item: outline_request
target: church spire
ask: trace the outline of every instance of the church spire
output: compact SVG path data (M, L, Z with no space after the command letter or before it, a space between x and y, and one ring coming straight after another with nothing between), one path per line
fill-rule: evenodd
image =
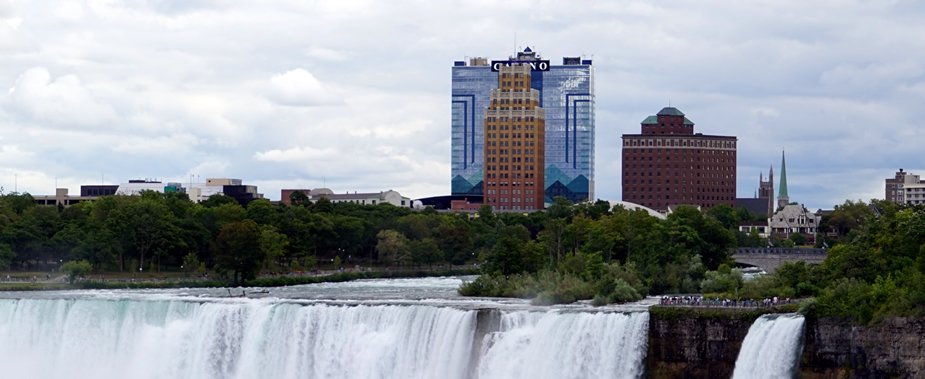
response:
M789 199L787 183L786 172L785 154L782 149L782 159L780 171L780 183L778 197L778 208L782 208L789 203Z

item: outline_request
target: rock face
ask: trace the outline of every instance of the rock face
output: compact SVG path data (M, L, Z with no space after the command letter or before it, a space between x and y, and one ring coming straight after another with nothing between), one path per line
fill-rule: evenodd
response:
M650 313L647 364L647 376L651 378L730 378L734 370L736 359L741 345L752 323L757 316L745 315L732 311L715 310L707 313L693 311L685 315L674 312L667 314L656 312Z
M816 320L807 320L801 368L802 378L925 378L925 319L892 318L873 326L858 326L846 320L830 318L824 318Z
M875 378L925 378L925 319L893 318L872 326L859 326L848 320L831 318L814 319L808 318L805 325L803 350L800 367L801 377L810 379ZM733 310L661 309L653 308L650 313L648 348L646 362L648 378L730 378L742 343L752 323L760 314Z

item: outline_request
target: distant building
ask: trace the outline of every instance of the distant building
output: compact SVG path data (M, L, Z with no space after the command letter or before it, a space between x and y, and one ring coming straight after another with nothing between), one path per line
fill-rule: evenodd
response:
M772 216L769 223L771 233L785 239L789 238L793 234L798 233L806 235L809 241L815 241L815 237L821 220L821 216L809 211L802 204L787 204Z
M753 215L759 215L769 219L775 210L774 203L773 168L772 166L769 171L768 179L766 182L762 173L759 177L759 186L754 198L736 198L735 205L738 208L743 208Z
M455 61L451 71L451 195L482 195L484 176L485 113L489 106L492 90L498 88L499 73L502 66L527 65L531 71L530 79L522 84L538 92L539 106L545 110L544 192L545 202L550 203L555 196L564 196L574 203L594 200L595 119L595 102L592 60L579 57L563 57L561 65L546 60L529 47L504 60L489 60L485 58L473 58L467 61Z
M390 204L399 207L411 208L412 204L411 199L402 195L396 191L390 190L378 192L362 193L357 192L338 194L326 188L318 188L310 190L309 197L311 202L316 202L321 199L324 198L334 203L351 203L363 205L371 205Z
M445 195L443 196L435 196L424 198L415 199L414 203L419 205L420 208L432 207L435 210L455 210L454 205L455 203L460 210L468 209L467 203L475 206L476 211L483 203L483 196L479 195Z
M789 198L787 182L786 173L785 153L782 150L781 172L780 183L777 204L778 205L777 209L781 209L785 206L789 204Z
M89 197L110 196L115 195L119 187L118 185L80 185L80 197Z
M910 205L925 204L925 181L921 180L919 175L914 175L900 168L895 174L894 178L889 178L885 179L885 200L898 204Z
M38 205L42 205L63 206L67 207L82 202L96 199L98 197L92 196L69 196L67 188L56 188L56 195L39 195L33 196L34 203Z
M665 107L655 115L647 117L641 124L641 134L624 134L622 152L622 176L623 200L645 206L665 213L671 206L690 205L708 208L721 204L735 206L737 137L731 136L704 135L694 132L694 123L679 110L672 107Z
M925 204L925 182L921 182L917 184L908 184L904 185L902 189L903 193L903 200L902 204L907 205L920 205Z
M115 192L116 195L131 196L141 195L142 192L147 191L152 191L161 193L168 192L184 192L181 184L175 182L163 183L157 180L143 179L139 179L137 180L130 180L126 183L120 184Z
M544 209L545 110L539 106L540 100L539 92L531 87L531 67L525 63L499 67L498 88L491 92L489 108L485 111L484 132L484 195L485 203L491 206L493 210L504 211L529 211Z
M305 199L308 199L311 192L311 189L282 189L281 192L280 203L284 204L288 206L293 206L293 198L297 193L303 195Z

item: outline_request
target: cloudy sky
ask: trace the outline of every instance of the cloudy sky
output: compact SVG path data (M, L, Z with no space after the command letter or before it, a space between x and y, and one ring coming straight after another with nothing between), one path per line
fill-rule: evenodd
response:
M81 184L118 183L141 177L185 182L214 177L235 177L258 186L269 198L279 199L279 188L329 187L337 191L376 191L393 188L414 198L450 192L450 68L453 61L479 55L501 60L526 45L559 63L562 56L583 55L594 60L596 93L596 184L598 198L620 200L620 135L639 132L639 122L671 102L696 123L697 132L738 136L738 196L754 196L759 174L771 165L779 172L781 150L786 148L790 198L814 208L828 208L847 199L883 198L883 181L901 167L925 177L925 125L925 5L915 1L793 0L731 1L408 1L60 0L0 0L0 88L0 172L0 187L38 194L52 194L56 185L77 192Z

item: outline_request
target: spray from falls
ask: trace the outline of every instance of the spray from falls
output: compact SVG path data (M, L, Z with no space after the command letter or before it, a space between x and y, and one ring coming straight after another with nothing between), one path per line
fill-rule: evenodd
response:
M752 324L742 344L735 366L733 379L775 378L794 377L798 368L799 358L802 352L802 341L804 321L804 317L796 314L786 314L782 315L764 315L760 317Z

